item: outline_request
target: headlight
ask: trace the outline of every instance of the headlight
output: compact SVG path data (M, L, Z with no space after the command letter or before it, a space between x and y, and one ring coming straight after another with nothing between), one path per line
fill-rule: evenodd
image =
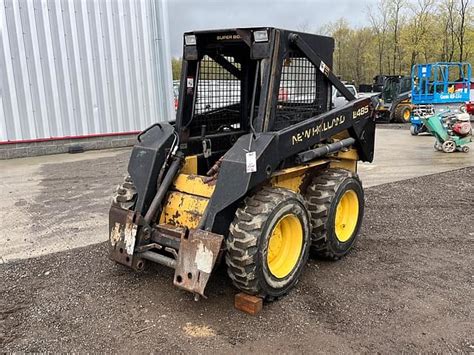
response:
M185 45L190 46L196 45L196 36L194 35L185 35Z
M263 30L259 31L255 31L254 34L254 38L255 42L268 42L268 33L266 30Z

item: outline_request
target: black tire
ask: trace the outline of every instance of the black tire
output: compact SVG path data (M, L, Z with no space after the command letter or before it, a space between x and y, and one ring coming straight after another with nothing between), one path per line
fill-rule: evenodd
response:
M137 197L137 192L132 180L128 174L124 179L123 183L117 186L116 190L112 198L112 205L120 208L129 210L134 209Z
M358 239L358 234L363 217L364 211L364 193L362 185L357 175L350 171L343 169L326 169L320 174L313 178L312 182L308 187L306 194L306 198L308 202L308 209L311 215L312 231L312 254L319 257L330 260L337 260L349 253ZM358 209L358 214L356 223L353 231L348 239L342 242L338 238L336 234L335 221L338 204L345 192L350 190L354 191L357 197Z
M410 121L411 112L411 108L409 105L399 104L395 109L393 117L394 122L401 123L409 123Z
M266 187L246 199L242 207L237 210L235 218L230 227L230 232L226 242L227 246L226 261L228 274L235 286L240 290L246 293L260 296L270 301L287 294L296 283L308 259L311 241L309 215L302 196L287 189ZM272 274L267 259L270 236L280 221L284 220L287 216L296 217L301 226L302 236L301 249L294 265L286 276L279 278Z

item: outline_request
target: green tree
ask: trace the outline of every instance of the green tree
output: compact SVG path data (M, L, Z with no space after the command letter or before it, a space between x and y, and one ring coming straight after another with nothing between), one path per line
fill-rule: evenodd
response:
M182 62L181 58L172 58L172 74L173 80L179 80L180 78L181 70L182 66Z

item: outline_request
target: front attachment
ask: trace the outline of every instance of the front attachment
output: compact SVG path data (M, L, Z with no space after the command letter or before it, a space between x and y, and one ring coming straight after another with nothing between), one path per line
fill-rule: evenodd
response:
M109 256L112 260L137 270L143 269L145 260L167 266L175 269L174 284L180 288L204 297L204 291L221 250L223 239L222 235L199 229L188 230L185 228L168 225L141 226L136 224L136 212L112 206L110 210L109 233Z
M137 226L134 222L134 211L126 210L113 206L112 205L109 215L109 257L113 260L127 266L132 267L133 256L135 247L137 231Z
M175 271L174 281L174 285L181 288L204 297L204 290L208 281L215 264L220 251L223 239L222 235L217 234L198 229L191 229L181 240L177 263Z

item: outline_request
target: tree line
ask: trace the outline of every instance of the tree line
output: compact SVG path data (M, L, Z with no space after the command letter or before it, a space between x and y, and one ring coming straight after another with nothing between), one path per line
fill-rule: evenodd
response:
M356 84L371 83L374 76L378 74L395 75L410 75L411 69L414 64L441 61L449 62L456 61L472 63L474 58L474 21L473 8L469 0L379 0L377 4L367 7L366 12L367 21L363 26L354 28L343 18L324 27L321 32L334 37L336 45L334 55L334 71L344 80L354 81Z
M341 18L316 30L310 28L309 24L301 24L295 28L300 31L311 32L330 36L335 39L333 70L341 79L359 84L363 83L370 84L376 74L395 75L410 75L413 64L441 61L457 61L474 63L474 7L470 0L381 0L365 9L366 20L360 27L351 26L345 18ZM173 80L179 80L181 66L181 59L173 58L172 62Z

